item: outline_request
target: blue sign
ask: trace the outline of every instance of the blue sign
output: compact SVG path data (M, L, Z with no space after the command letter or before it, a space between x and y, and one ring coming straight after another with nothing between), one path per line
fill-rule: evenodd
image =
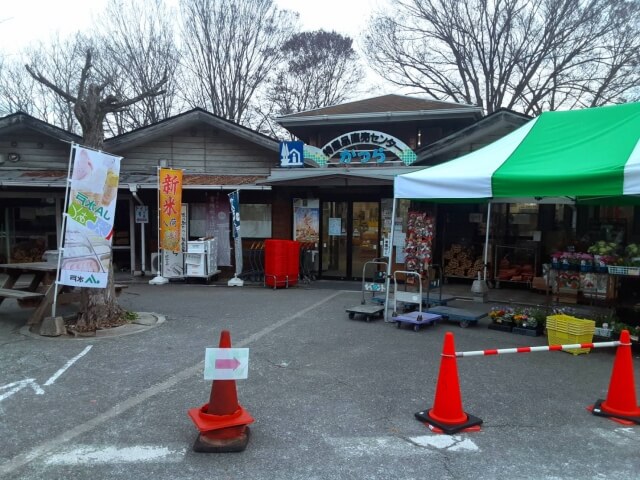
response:
M303 142L297 141L289 141L287 142L280 142L280 155L281 167L304 167L304 156L303 152L304 146Z
M240 238L240 222L239 199L239 194L237 190L227 195L229 196L230 206L232 216L233 230L233 238Z

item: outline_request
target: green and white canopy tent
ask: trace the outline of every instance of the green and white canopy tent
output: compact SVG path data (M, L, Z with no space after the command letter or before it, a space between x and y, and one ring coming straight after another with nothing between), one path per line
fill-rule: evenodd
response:
M640 103L627 104L578 110L546 112L502 138L478 150L453 160L414 172L397 176L394 181L394 199L406 199L445 202L455 201L488 202L489 220L491 203L512 203L522 201L550 201L554 203L606 203L613 204L640 203ZM487 264L487 238L485 242L484 260ZM392 224L395 219L395 200Z
M613 198L619 200L628 195L640 195L640 102L621 105L570 111L546 112L496 142L469 154L439 165L396 177L394 187L394 198L442 200L460 199L496 201L512 198L533 197L563 197L571 201L594 201Z

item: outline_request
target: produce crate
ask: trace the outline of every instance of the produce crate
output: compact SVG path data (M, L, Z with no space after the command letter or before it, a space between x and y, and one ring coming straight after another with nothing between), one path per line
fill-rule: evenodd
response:
M607 266L609 275L635 276L640 276L640 267L626 266L614 266L611 265Z
M595 330L595 322L591 320L581 319L567 315L559 314L561 315L552 315L547 317L546 323L549 345L588 343L592 343ZM564 350L575 355L585 353L589 353L590 348L578 348L574 349Z

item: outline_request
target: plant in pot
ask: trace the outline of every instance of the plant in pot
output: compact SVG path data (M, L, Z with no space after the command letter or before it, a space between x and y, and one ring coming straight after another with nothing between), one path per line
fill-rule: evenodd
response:
M617 244L613 242L598 241L592 245L586 251L594 255L594 264L596 272L607 272L607 265L613 265L617 263L617 259L616 252L618 248Z
M544 328L544 324L546 316L543 310L539 309L522 309L524 310L517 311L514 316L514 321L516 325L511 332L529 336L537 336L542 334Z
M506 331L510 332L514 325L514 309L510 307L494 307L490 310L489 315L492 323L488 326L491 329L502 331Z
M593 254L587 253L577 253L577 257L579 261L580 269L581 272L591 272L593 269L593 263L594 259Z

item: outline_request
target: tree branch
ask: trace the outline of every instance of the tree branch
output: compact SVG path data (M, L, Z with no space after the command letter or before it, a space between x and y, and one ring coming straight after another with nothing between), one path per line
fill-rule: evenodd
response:
M69 92L62 89L50 81L38 72L33 69L29 65L25 65L26 70L31 76L35 80L49 88L62 97L66 100L74 103L77 102L77 97L73 96Z

